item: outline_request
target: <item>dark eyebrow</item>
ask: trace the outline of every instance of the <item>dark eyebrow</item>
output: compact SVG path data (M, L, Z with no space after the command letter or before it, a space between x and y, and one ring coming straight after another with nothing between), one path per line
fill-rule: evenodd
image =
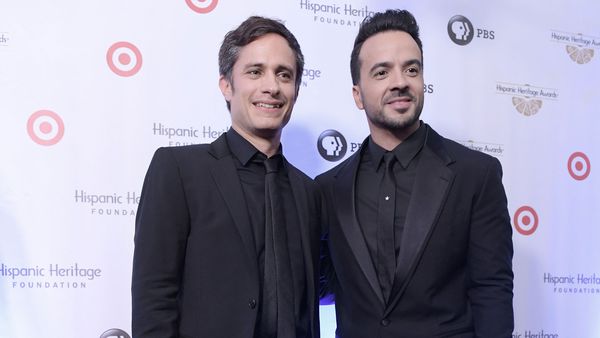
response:
M385 61L384 62L380 62L375 64L371 67L370 72L371 72L380 67L387 68L391 68L393 63ZM412 65L416 65L422 68L422 63L420 60L416 59L412 59L405 61L402 65L403 68Z
M295 72L293 68L286 65L279 65L276 69L277 73L278 72L283 70L288 72L294 75L295 75Z
M256 67L259 68L264 68L264 64L260 63L251 63L244 65L244 69Z

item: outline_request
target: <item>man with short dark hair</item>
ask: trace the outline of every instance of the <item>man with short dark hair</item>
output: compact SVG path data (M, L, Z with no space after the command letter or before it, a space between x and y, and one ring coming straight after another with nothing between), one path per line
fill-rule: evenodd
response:
M319 338L317 288L320 224L320 196L315 183L284 159L280 142L282 129L288 122L297 97L304 61L297 40L281 22L261 17L251 17L226 35L219 53L220 87L231 115L232 128L211 144L157 149L147 172L136 219L132 288L132 324L134 337L176 337Z
M357 107L365 111L371 135L362 143L361 149L345 161L316 179L322 187L329 217L324 233L323 258L324 292L332 294L336 303L337 336L341 338L387 337L391 338L472 337L511 337L513 326L513 308L512 233L499 160L491 156L471 150L438 134L420 119L424 101L423 56L416 19L408 11L388 10L365 19L359 30L351 56L352 91Z

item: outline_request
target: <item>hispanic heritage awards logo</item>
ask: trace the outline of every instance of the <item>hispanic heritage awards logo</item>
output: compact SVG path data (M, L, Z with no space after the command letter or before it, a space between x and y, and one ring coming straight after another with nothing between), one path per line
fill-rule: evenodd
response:
M462 15L456 15L449 19L447 26L447 32L450 39L457 45L464 46L472 42L473 38L489 40L495 40L495 32L488 28L478 27L476 28L468 18Z
M505 146L502 144L490 143L482 142L478 142L471 140L464 141L462 140L456 140L460 143L466 147L476 151L482 152L496 157L500 157L504 154L505 150Z
M120 76L125 77L129 77L138 73L142 66L142 55L140 51L136 46L129 42L120 41L122 42L117 42L110 46L107 52L106 57L107 63L111 71Z
M197 13L202 14L206 14L211 12L217 7L218 1L219 0L185 0L186 3L190 9Z
M595 54L595 49L600 48L600 38L586 35L560 31L556 30L551 30L551 39L553 42L560 43L565 45L565 51L569 56L572 61L578 64L585 64L590 62L593 58Z
M544 87L538 87L527 84L518 84L502 82L497 82L496 87L496 93L498 94L511 96L512 104L518 112L525 116L531 116L537 114L542 108L544 101L554 101L558 100L559 94L557 89Z
M62 138L64 134L64 123L61 117L55 112L48 110L39 110L30 116L27 122L27 132L31 139L37 144L45 146L51 146L57 144Z

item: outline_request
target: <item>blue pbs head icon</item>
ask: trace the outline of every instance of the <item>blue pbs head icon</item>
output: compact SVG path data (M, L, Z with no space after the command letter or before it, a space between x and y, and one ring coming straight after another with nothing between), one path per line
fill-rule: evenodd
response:
M321 133L318 139L317 144L317 148L320 154L325 160L333 162L338 161L344 157L346 153L347 149L347 144L346 140L343 135L339 132L335 130L330 129Z

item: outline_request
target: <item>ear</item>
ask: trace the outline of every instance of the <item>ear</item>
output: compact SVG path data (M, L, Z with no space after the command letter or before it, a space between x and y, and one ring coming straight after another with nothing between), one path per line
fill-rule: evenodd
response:
M232 93L233 90L230 81L226 79L222 74L219 79L219 87L222 93L222 94L226 101L231 101Z
M352 88L352 92L355 103L358 109L359 108L361 110L365 109L362 101L362 98L359 85L354 85Z

